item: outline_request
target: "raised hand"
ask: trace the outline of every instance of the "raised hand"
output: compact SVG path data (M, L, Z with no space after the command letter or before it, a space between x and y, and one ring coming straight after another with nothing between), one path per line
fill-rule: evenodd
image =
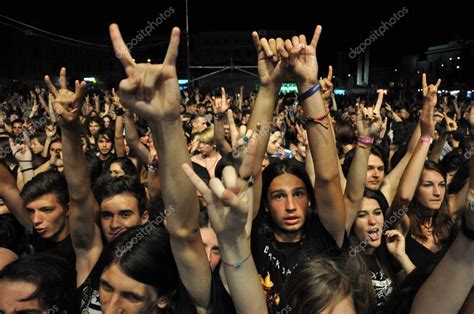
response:
M427 85L426 75L427 74L423 73L422 78L422 90L425 101L429 101L430 105L435 106L437 102L437 94L438 88L441 83L441 79L437 80L436 84L432 85L434 84Z
M208 211L212 226L219 238L230 240L243 233L245 229L248 215L253 205L253 196L251 187L247 186L246 175L250 173L253 166L253 161L255 156L257 140L253 137L250 141L248 150L241 167L238 172L231 166L225 167L223 171L223 182L217 178L211 178L208 186L199 178L188 164L183 164L182 169L196 188L203 196L208 205Z
M173 28L168 48L163 64L152 64L148 63L140 64L135 63L126 45L123 40L118 27L116 24L112 24L109 29L111 38L116 55L120 60L128 77L120 82L120 99L125 107L135 112L139 115L148 120L173 120L180 119L180 95L175 64L178 52L180 32L179 28Z
M385 232L386 240L386 245L388 250L393 256L397 256L399 257L403 255L405 255L406 251L405 250L405 239L403 235L398 230L394 229L392 230L388 230Z
M366 108L362 103L356 104L356 123L358 134L362 136L368 136L373 138L378 137L381 131L383 124L382 119L380 114L380 110L382 105L384 92L380 91L375 106Z
M221 97L217 97L213 96L212 99L212 106L214 114L221 114L226 113L229 108L231 100L232 99L227 99L226 94L224 87L221 87Z
M75 84L75 92L69 91L66 85L66 68L62 67L60 71L60 87L59 92L46 74L44 79L50 91L53 95L53 105L56 112L60 117L59 122L64 126L73 122L77 121L82 107L87 86L84 81L80 83L76 79Z
M307 43L305 35L293 36L291 40L285 40L285 48L288 53L289 51L289 63L298 85L305 84L309 84L313 85L317 82L318 72L318 64L316 56L316 50L322 28L319 24L315 30L310 44Z
M240 151L243 145L247 145L250 139L253 134L253 130L248 129L248 131L245 125L241 125L239 129L237 127L234 120L233 116L233 112L230 110L227 111L227 116L229 123L229 127L233 151L236 152Z
M320 78L319 82L321 86L321 93L323 100L326 105L328 104L334 89L334 85L332 82L333 73L333 69L331 65L329 67L328 74L326 78Z
M283 39L279 38L275 39L272 38L268 40L265 38L260 39L257 32L253 32L252 36L257 53L258 61L258 70L260 82L260 85L265 87L272 86L278 87L283 80L288 66L288 60L289 54L285 49Z
M455 114L453 119L452 119L445 114L447 113L443 113L446 125L446 130L444 130L448 133L451 133L456 131L458 127L456 121L456 117L457 115Z

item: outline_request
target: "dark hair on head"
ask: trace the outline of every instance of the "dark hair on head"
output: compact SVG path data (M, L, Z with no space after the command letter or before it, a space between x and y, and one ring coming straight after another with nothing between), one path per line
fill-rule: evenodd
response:
M271 184L276 177L286 174L294 175L303 181L311 206L309 209L309 214L306 220L304 228L308 227L312 214L315 213L315 208L316 204L314 190L310 179L303 167L289 159L282 160L278 160L269 164L262 173L262 189L260 206L257 219L263 219L263 227L262 232L265 232L269 236L273 236L274 223L269 213L265 209L269 207L268 202L268 191Z
M342 120L336 124L334 129L336 138L338 142L339 142L343 145L354 144L356 143L356 133L352 124L350 121L346 121Z
M91 136L90 132L89 127L92 122L99 124L101 130L103 128L102 121L100 117L96 115L89 115L86 120L85 123L87 135Z
M388 164L387 155L384 151L380 146L375 145L371 147L371 149L370 153L378 157L382 160L384 167L384 172L387 173L388 168ZM356 149L354 148L352 149L346 153L342 167L343 175L347 178L350 167L356 151Z
M207 210L201 210L199 214L199 220L200 228L206 228L210 227L210 223L209 216Z
M432 232L434 240L436 244L445 244L449 237L449 233L453 222L450 214L447 193L445 193L441 206L438 210L435 211L432 222L433 230ZM408 213L407 213L410 219L410 231L412 235L422 240L427 240L427 238L421 230L424 221L424 217L421 211L421 206L417 200L418 194L418 186L410 206ZM434 171L440 174L446 182L446 174L437 163L427 160L424 164L423 171L428 170Z
M46 134L44 133L37 133L32 136L31 135L31 140L35 139L39 140L38 141L41 145L45 145L46 139Z
M455 194L459 192L464 186L468 181L470 176L469 165L470 167L469 163L470 159L465 159L458 169L452 178L451 182L448 186L448 194Z
M349 243L351 248L361 248L361 251L351 251L348 257L348 262L355 268L357 268L356 272L358 275L360 285L366 287L362 289L367 293L366 307L370 309L370 313L376 312L377 303L376 302L376 293L372 283L371 273L369 269L369 256L364 252L368 245L362 245L363 243L356 237L355 229L357 217L356 217L349 233ZM394 271L391 267L392 263L392 258L386 246L385 237L382 236L380 247L374 248L373 254L384 274L392 280L393 285L396 285L396 277ZM375 191L368 189L364 189L364 195L365 198L373 199L377 201L380 208L384 214L385 221L388 220L385 214L390 205L381 191ZM365 210L362 207L361 210Z
M13 126L14 124L18 124L23 125L23 121L21 119L17 118L18 119L13 120L11 124Z
M141 137L145 136L148 132L148 128L146 124L142 123L137 123L136 125L136 129L139 137Z
M67 184L66 180L63 174L56 171L51 170L46 172L41 173L33 177L33 179L26 183L23 189L20 194L26 205L27 204L47 194L54 193L58 201L65 210L69 203L69 196Z
M120 164L121 169L124 171L125 175L130 176L136 176L138 175L137 170L135 166L131 160L127 157L115 157L117 158L111 160L110 162L109 169L110 171L110 167L113 163L117 163Z
M24 237L25 235L25 231L23 227L14 216L10 213L6 213L4 214L0 214L0 247L6 248L12 251L20 257L25 251L27 245Z
M129 194L137 199L140 216L146 211L146 200L147 202L145 187L139 182L138 178L126 176L117 177L113 177L109 175L105 175L100 177L99 177L95 184L94 189L94 195L100 206L104 199L117 195L122 194Z
M439 165L444 172L450 172L455 171L461 166L465 159L462 152L456 149L455 149L444 156L442 160L440 161Z
M283 301L291 307L291 312L297 314L316 313L320 313L327 308L331 309L342 300L349 296L352 297L353 293L351 277L345 271L345 266L342 260L335 260L323 257L316 257L301 264L295 269L283 288Z
M242 158L238 158L238 157L243 156L244 152L238 152L234 151L226 154L222 156L222 157L217 164L215 170L215 177L221 179L222 179L222 177L223 171L226 166L231 166L235 168L233 169L239 169L242 164ZM235 153L239 153L238 155Z
M137 281L151 286L155 288L159 297L172 297L178 287L179 280L179 276L178 272L171 248L169 234L165 228L161 225L155 225L152 223L148 223L142 226L137 226L129 229L111 242L108 249L105 252L105 266L104 273L111 264L116 264L124 274Z
M36 253L36 254L25 256L5 266L0 273L0 282L27 282L35 285L36 289L33 293L21 301L27 301L38 298L43 309L53 309L57 312L61 312L71 306L69 303L73 294L74 285L75 281L73 269L67 263L65 259L56 255L45 253Z
M110 141L113 145L115 143L115 139L114 134L112 130L108 128L101 128L97 134L97 138L98 140L102 137L104 137ZM112 148L113 150L113 147Z

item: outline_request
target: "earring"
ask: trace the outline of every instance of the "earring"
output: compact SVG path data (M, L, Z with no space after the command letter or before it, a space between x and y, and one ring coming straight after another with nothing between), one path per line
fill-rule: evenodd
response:
M308 207L312 206L311 205L311 202L309 200L308 202Z

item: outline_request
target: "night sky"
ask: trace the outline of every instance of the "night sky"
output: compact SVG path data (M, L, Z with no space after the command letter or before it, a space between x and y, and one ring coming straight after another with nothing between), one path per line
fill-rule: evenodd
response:
M323 25L323 32L318 50L321 58L332 59L336 51L348 52L369 36L373 30L378 28L383 21L387 21L401 9L408 12L371 45L373 62L378 65L393 65L399 63L400 57L409 54L421 54L431 45L443 44L451 40L462 39L474 39L474 20L472 10L468 9L466 4L440 5L432 3L407 4L386 2L366 4L329 1L325 4L315 1L286 1L286 4L278 4L274 1L263 1L259 6L268 6L263 10L254 7L255 1L205 1L189 0L189 25L191 34L201 31L225 30L238 30L249 31L249 41L251 30L268 29L288 29L311 36L316 24ZM108 26L111 22L118 22L124 34L133 34L170 7L176 11L160 26L159 31L168 34L172 26L185 27L185 1L160 0L147 2L141 1L130 1L127 6L123 1L116 4L105 4L105 8L97 8L93 1L68 1L58 2L52 10L52 4L41 1L30 3L23 3L16 1L12 4L1 3L0 14L7 16L48 31L81 40L90 36L97 37L97 43L109 45ZM6 20L0 16L0 35L6 32L17 32L19 37L23 35L13 28L2 24Z

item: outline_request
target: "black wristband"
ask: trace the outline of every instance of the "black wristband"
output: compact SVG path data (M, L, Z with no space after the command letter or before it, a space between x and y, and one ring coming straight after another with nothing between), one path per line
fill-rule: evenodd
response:
M122 109L123 108L117 107L115 109L115 114L118 116L123 116L124 114L124 110Z
M461 227L461 231L465 237L470 238L468 239L474 240L474 230L470 230L467 225L466 223L466 219L463 215L462 220Z

